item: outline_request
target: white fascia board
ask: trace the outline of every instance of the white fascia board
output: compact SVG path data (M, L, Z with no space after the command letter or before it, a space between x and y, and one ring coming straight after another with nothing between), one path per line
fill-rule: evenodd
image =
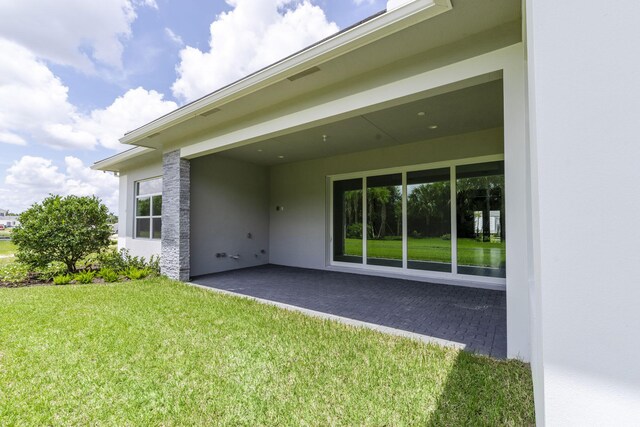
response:
M191 103L179 109L126 134L119 142L126 144L134 144L141 139L187 120L213 108L217 108L227 103L260 90L299 72L318 65L385 37L398 31L452 9L451 0L414 0L404 5L389 11L371 20L317 44L286 59Z
M91 169L95 170L108 171L119 171L119 167L121 163L134 158L157 150L145 147L135 147L133 148L97 162L92 165Z

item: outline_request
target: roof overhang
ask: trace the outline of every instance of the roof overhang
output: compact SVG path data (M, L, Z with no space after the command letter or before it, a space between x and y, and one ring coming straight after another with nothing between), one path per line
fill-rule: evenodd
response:
M153 157L159 157L160 153L156 149L144 147L135 147L94 163L90 169L106 171L118 172L122 169Z
M502 35L493 33L495 29L516 23L520 16L519 2L512 4L510 0L499 0L491 7L474 0L455 0L455 10L450 0L398 0L406 2L363 21L257 72L201 98L126 134L120 141L137 147L95 163L93 169L117 171L160 159L163 151L180 149L183 156L185 150L222 135L234 135L234 129L243 129L274 117L286 117L288 110L303 113L309 103L323 102L317 97L332 96L345 88L355 91L361 82L365 85L377 84L374 76L384 72L393 72L405 65L445 52L467 52L465 42L485 39L483 46L493 45Z
M145 138L144 146L156 148L152 138L155 134L191 118L202 115L221 107L227 103L260 90L270 85L301 74L330 60L343 55L414 24L438 15L452 9L451 0L413 0L396 8L377 15L361 24L352 27L276 63L180 108L145 125L126 134L119 142L137 145Z

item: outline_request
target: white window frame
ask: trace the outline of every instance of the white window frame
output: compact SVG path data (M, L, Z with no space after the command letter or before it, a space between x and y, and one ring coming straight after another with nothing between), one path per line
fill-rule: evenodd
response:
M495 285L499 289L506 289L506 278L501 278L462 274L457 272L457 238L456 175L455 170L457 166L492 162L505 160L504 154L498 154L427 163L397 167L362 171L326 176L329 184L328 195L328 202L329 208L327 237L328 255L327 266L343 269L362 270L369 272L377 272L384 274L410 276L439 281L443 283L459 283ZM402 173L402 196L403 216L402 239L403 254L402 267L379 266L367 264L367 235L363 232L363 240L362 263L352 263L334 260L334 248L333 241L334 235L333 200L334 182L349 179L362 179L363 191L363 224L366 224L367 214L366 191L366 177ZM452 257L451 262L452 272L442 272L412 269L408 268L408 254L407 247L408 243L406 215L407 201L407 173L410 172L444 168L450 168L451 210L451 249ZM509 215L505 213L507 222Z
M133 239L160 241L162 237L158 238L153 238L153 218L160 218L162 221L162 208L160 215L153 215L153 196L162 196L162 191L156 193L152 193L141 195L138 194L138 184L142 182L150 181L158 179L162 180L163 176L154 177L138 180L133 183L134 188L133 191L134 196L133 217ZM137 237L137 219L150 219L149 237ZM137 216L137 204L138 200L144 198L150 198L150 216Z

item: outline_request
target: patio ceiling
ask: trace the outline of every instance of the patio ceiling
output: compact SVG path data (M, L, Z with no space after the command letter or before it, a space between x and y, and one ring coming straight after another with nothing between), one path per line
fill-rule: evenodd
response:
M411 102L271 139L221 152L217 155L263 165L272 165L325 157L427 140L503 126L503 97L502 80L499 79Z

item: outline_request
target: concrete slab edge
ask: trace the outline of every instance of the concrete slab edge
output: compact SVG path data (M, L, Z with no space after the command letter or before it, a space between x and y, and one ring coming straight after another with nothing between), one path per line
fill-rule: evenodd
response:
M308 309L301 307L233 292L190 282L184 282L188 285L210 291L222 294L249 299L267 305L275 306L286 310L298 312L308 316L323 319L336 321L340 323L359 328L364 328L373 330L387 334L407 338L426 343L435 344L446 347L460 349L465 349L466 344L429 336L376 324Z

